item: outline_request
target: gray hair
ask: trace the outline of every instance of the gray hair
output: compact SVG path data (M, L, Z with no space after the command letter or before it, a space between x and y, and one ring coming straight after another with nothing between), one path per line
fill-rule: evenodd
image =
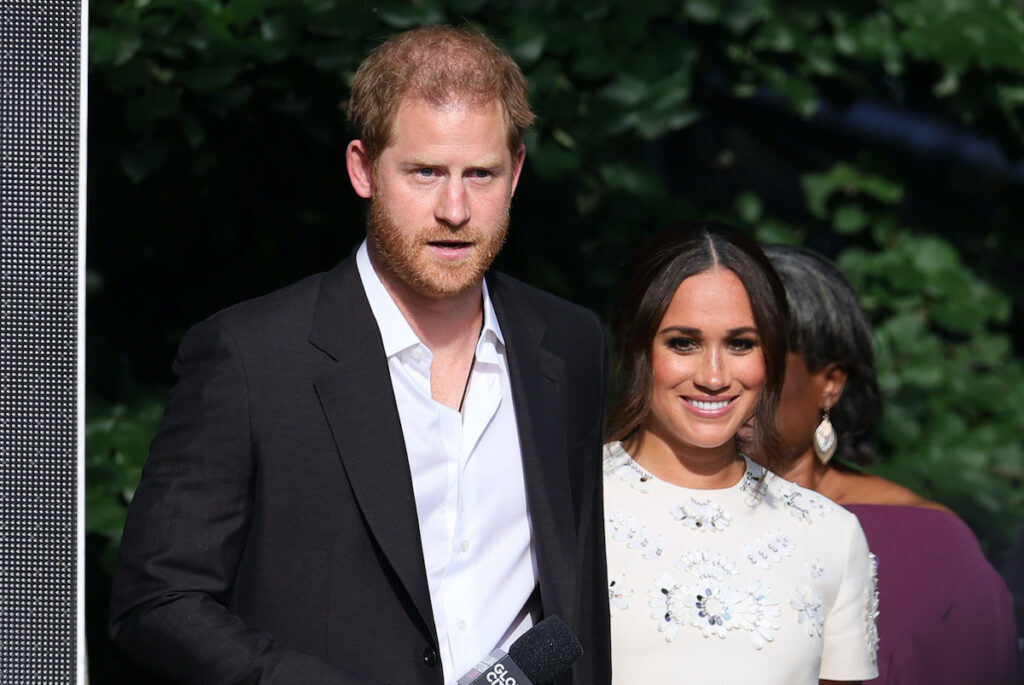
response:
M790 311L788 343L790 351L801 355L813 374L833 363L848 375L840 400L830 411L830 418L838 435L837 455L847 461L864 464L874 460L873 444L875 427L880 413L881 401L876 375L872 330L851 286L835 265L824 257L808 249L781 245L773 245L765 247L765 252L784 284Z

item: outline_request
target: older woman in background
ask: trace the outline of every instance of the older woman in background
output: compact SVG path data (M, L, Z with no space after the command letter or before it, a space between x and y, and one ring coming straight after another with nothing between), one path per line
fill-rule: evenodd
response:
M769 246L765 251L785 285L791 316L785 380L777 414L777 427L783 442L787 462L780 474L797 484L816 491L843 505L858 517L878 562L880 609L877 683L1016 683L1017 659L1012 601L1003 580L985 558L971 530L953 512L893 482L853 469L847 464L865 464L872 459L871 441L880 409L871 330L851 288L832 262L801 247ZM747 426L740 434L757 458L757 447Z

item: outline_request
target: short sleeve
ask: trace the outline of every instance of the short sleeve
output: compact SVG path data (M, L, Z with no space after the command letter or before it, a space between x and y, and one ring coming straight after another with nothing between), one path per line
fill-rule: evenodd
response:
M875 557L869 552L865 536L855 517L850 515L851 525L848 535L846 565L836 599L826 618L820 675L821 679L858 681L876 678L878 674L876 659L878 641L876 623L878 604Z

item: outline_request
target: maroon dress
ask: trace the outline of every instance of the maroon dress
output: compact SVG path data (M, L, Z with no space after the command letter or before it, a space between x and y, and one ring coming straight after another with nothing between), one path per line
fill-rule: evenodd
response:
M867 682L893 684L1008 684L1017 682L1016 626L1011 595L1000 575L985 558L971 529L954 514L922 507L859 504L845 506L859 518L870 548L878 560L879 617L878 679Z

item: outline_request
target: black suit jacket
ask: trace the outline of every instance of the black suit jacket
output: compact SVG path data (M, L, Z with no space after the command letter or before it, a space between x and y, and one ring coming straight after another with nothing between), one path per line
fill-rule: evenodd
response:
M353 255L333 269L261 298L232 307L195 326L183 339L174 365L178 378L128 516L112 595L111 632L119 651L149 674L171 681L214 683L442 683L442 677L406 450L380 334L360 282ZM609 682L608 614L604 557L600 461L606 369L603 329L595 315L505 276L488 275L490 293L505 339L538 563L541 604L545 615L559 614L580 639L586 652L565 682L587 685Z

